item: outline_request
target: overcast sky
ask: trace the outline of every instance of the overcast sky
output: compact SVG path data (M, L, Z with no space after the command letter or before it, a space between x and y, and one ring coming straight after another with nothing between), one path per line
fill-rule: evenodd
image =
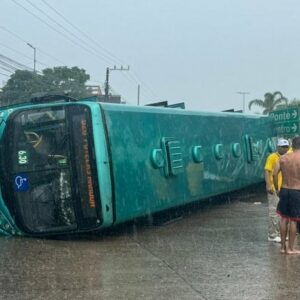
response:
M137 103L137 84L141 84L141 104L166 100L172 103L185 101L187 109L207 111L219 111L231 108L242 109L243 101L239 91L249 92L246 101L257 98L262 98L265 92L281 91L289 99L300 98L300 5L300 1L259 0L211 0L207 1L199 0L105 0L0 0L0 53L25 65L33 67L33 50L26 43L27 41L37 48L37 69L62 65L83 67L91 77L92 84L104 84L106 67L130 65L130 72L111 72L110 84L115 92L121 94L124 100L131 104ZM1 85L8 77L0 74ZM9 73L0 68L0 73Z

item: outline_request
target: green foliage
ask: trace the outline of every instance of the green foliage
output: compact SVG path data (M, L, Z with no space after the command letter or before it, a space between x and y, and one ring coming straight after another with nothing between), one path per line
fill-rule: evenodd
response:
M291 100L286 104L279 105L275 108L277 109L281 109L293 107L298 107L299 109L300 105L300 100L299 100L295 98Z
M285 105L288 103L288 99L285 97L284 97L282 93L278 91L277 91L273 93L271 93L269 92L264 95L264 100L258 99L251 100L249 103L249 108L251 111L251 107L254 105L258 106L264 109L263 112L263 114L268 114L272 111L276 109L279 105Z
M29 71L21 70L17 70L10 78L2 89L0 96L0 101L1 105L10 105L28 101L33 93L42 92L54 92L60 94L68 93L68 95L74 98L82 98L90 96L85 86L85 84L90 77L85 70L77 67L69 68L65 66L57 67L44 69L40 75Z

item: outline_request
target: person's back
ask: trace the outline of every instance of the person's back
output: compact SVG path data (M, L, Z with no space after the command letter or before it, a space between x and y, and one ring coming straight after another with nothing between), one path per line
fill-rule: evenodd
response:
M298 136L293 139L292 144L293 152L282 156L274 169L273 180L275 188L278 192L278 175L281 170L282 174L282 184L279 195L280 199L277 208L277 212L281 217L280 227L281 239L281 253L292 254L300 254L300 250L293 249L297 230L297 224L300 220L300 137ZM286 245L286 238L289 231L288 245Z
M300 190L300 149L295 149L294 152L289 153L285 155L280 158L280 164L282 175L283 180L282 183L282 187L285 188Z

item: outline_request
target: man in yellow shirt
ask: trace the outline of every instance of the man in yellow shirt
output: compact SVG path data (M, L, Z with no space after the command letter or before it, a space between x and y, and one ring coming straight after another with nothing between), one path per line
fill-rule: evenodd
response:
M271 153L267 158L265 166L265 178L269 209L269 213L268 236L268 240L280 243L281 242L279 226L280 219L276 213L277 205L279 201L279 198L276 192L273 181L273 175L274 169L276 165L280 158L280 156L285 154L289 149L289 142L285 139L278 139L277 146L277 152ZM280 189L282 182L282 177L281 172L278 175L278 188Z

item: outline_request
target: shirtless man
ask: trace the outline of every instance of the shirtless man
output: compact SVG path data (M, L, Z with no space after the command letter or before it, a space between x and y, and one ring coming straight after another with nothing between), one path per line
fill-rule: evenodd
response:
M274 179L274 185L277 192L278 190L278 174L281 170L282 176L282 184L279 196L280 199L277 208L277 212L281 217L280 225L281 243L281 253L292 254L300 254L300 250L293 249L297 230L297 224L300 220L300 136L293 138L292 144L293 152L281 156L279 161L276 166L273 173ZM290 222L289 230L288 243L286 243L286 239L288 232L288 223Z

